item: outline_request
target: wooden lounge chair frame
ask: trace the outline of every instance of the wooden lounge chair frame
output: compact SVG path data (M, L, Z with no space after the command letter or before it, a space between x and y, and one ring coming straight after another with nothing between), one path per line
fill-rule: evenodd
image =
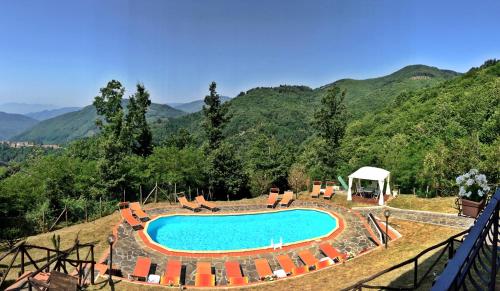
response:
M215 211L219 209L216 204L212 202L206 201L203 195L198 195L200 196L196 196L195 199L198 204L200 207L204 207L212 211Z
M132 213L130 208L124 208L120 210L120 211L122 218L135 230L142 229L143 227L140 221L135 218Z
M180 261L176 260L169 260L166 265L166 268L164 274L161 279L160 283L163 285L172 285L176 286L180 285L180 280L182 269L182 265Z
M273 276L274 275L268 261L264 258L259 258L261 259L255 259L254 262L260 280L262 280L269 276Z
M320 196L321 192L321 188L322 182L320 181L313 181L313 186L312 190L310 194L312 198L318 198Z
M197 265L196 269L195 282L195 286L200 287L211 287L215 286L215 276L212 272L212 270L211 263L207 262L198 262Z
M323 198L326 199L330 199L334 196L335 192L334 193L334 188L333 188L335 184L334 182L326 182L325 193L324 191Z
M141 280L139 279L144 279L144 281L147 281L147 277L148 277L151 266L151 259L146 257L138 257L136 263L134 270L132 274L129 274L129 278L133 280L134 279Z
M294 199L293 198L293 192L291 191L286 191L283 195L283 196L280 202L280 206L283 207L289 207L289 206Z
M191 210L195 212L197 211L201 211L201 208L196 204L192 202L189 202L185 196L179 196L178 199L179 203L181 204L182 208L186 208Z
M278 193L272 192L270 192L267 203L267 207L269 207L273 208L277 205L278 201Z
M139 203L140 202L134 202L129 204L129 207L132 211L139 219L140 220L144 222L144 221L148 221L150 219L148 215L143 211Z
M228 280L228 285L244 285L248 283L248 277L244 276L243 275L241 271L241 267L239 263L236 261L227 261L225 263L227 282Z

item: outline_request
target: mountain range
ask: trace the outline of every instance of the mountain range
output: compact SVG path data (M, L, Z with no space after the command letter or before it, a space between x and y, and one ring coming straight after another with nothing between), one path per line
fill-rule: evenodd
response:
M189 113L193 113L201 110L204 104L204 100L196 100L191 102L183 103L168 103L166 104L176 109ZM227 96L220 96L220 97L223 103L224 102L229 101L231 98Z
M21 114L16 114L10 113L0 112L0 141L9 139L11 137L30 128L38 122L37 120Z
M346 90L346 101L352 119L358 119L369 113L377 112L396 99L402 92L435 86L441 82L457 77L460 73L422 65L412 65L403 68L389 75L365 80L344 79L313 89L306 86L298 86L284 85L277 87L258 87L249 90L232 99L221 97L225 101L231 102L230 111L233 117L231 121L225 129L227 136L237 144L244 144L251 143L255 136L260 134L273 135L283 142L300 143L310 135L310 122L313 112L319 105L320 99L330 86L334 85ZM27 140L46 143L65 143L75 139L93 135L97 130L95 123L97 116L94 106L87 106L77 111L68 113L42 121L26 131L15 136L14 140ZM202 99L187 103L166 105L152 104L147 118L152 127L155 140L159 141L168 135L175 134L178 129L186 128L196 137L201 137L202 133L200 126L203 117L200 110L203 105ZM194 112L189 114L185 112Z

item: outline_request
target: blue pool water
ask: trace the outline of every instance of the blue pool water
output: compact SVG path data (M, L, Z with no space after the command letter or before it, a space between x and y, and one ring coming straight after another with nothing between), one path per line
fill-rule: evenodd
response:
M263 248L269 247L272 238L276 244L282 238L283 244L287 244L326 236L336 228L337 224L336 218L322 211L299 209L253 214L229 215L176 215L157 218L148 224L147 231L152 240L170 249L185 251L235 251L244 249Z

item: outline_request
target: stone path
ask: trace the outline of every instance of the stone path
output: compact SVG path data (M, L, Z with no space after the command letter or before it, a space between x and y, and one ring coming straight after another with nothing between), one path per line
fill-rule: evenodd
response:
M319 251L318 243L314 242L310 245L289 250L278 250L260 254L242 256L220 257L216 258L208 257L192 257L168 256L146 247L135 231L126 224L121 224L118 228L118 240L113 249L113 264L119 266L125 278L133 271L137 257L142 256L151 257L153 264L149 274L163 275L167 261L173 259L181 261L183 266L181 281L184 285L194 285L196 262L201 261L211 262L216 274L216 285L226 285L224 261L235 260L240 263L244 276L248 276L251 283L259 281L254 262L258 258L266 258L273 270L281 269L276 259L278 254L288 254L298 266L304 265L297 256L297 252L303 249L308 249L319 259L325 256ZM361 218L351 211L333 204L317 201L294 201L289 208L304 207L313 207L333 211L344 221L344 230L334 238L328 241L342 253L351 252L356 255L375 247L371 234L366 228ZM222 205L219 213L232 212L263 211L273 211L264 205L242 205L226 206ZM156 215L170 213L190 213L191 211L181 209L177 207L165 207L163 208L146 210L149 215Z

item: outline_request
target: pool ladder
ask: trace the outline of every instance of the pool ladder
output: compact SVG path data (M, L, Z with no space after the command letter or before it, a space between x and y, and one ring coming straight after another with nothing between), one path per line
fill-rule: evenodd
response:
M274 245L274 241L271 237L271 246L273 249L274 250L278 249L282 249L283 244L282 237L280 237L280 239L279 243L275 244Z

